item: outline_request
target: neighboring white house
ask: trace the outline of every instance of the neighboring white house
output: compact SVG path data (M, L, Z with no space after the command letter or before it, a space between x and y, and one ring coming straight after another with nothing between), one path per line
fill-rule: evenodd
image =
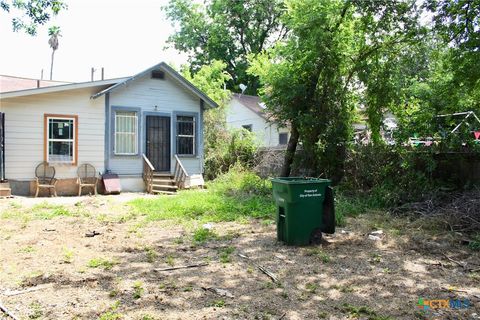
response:
M241 94L234 94L228 106L226 119L228 127L235 128L244 128L254 133L258 140L259 144L263 147L271 148L276 147L285 147L288 141L289 136L289 132L288 128L280 127L276 124L268 121L267 115L265 112L265 107L258 96L253 96Z
M149 159L157 172L172 173L178 158L188 174L186 185L203 184L203 110L218 106L212 100L165 63L160 63L132 77L55 86L0 93L0 112L5 114L5 172L15 194L31 194L36 165L45 160L56 168L56 179L72 180L76 177L78 164L92 163L100 173L111 172L119 175L122 189L128 191L144 191L142 176L145 163L143 154Z

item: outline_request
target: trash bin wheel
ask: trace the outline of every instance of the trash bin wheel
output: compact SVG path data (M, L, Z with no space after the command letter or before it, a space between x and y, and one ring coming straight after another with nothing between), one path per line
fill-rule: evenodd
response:
M317 228L313 230L310 237L310 244L312 244L316 245L321 244L322 238L322 232L320 228Z

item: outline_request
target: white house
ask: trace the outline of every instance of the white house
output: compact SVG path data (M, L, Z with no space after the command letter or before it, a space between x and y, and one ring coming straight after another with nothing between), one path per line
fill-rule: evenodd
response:
M178 165L186 172L184 186L203 184L203 113L205 109L216 107L216 103L166 64L162 62L132 77L55 86L0 93L0 112L5 116L5 176L9 181L14 194L32 194L36 166L44 160L55 167L57 179L65 181L63 193L60 183L57 187L59 194L68 194L67 190L76 178L78 164L87 163L94 165L99 173L111 172L119 175L122 189L128 191L145 191L143 176L146 165L152 165L156 175L171 176Z
M229 104L226 117L227 125L232 128L244 128L254 133L256 136L260 145L268 148L283 147L287 144L289 136L289 132L288 128L280 127L276 124L268 121L267 115L265 112L265 107L258 96L253 96L241 94L234 94Z

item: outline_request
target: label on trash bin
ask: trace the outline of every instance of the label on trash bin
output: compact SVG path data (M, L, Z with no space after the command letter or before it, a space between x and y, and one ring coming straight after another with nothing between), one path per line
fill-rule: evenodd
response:
M319 191L318 193L318 189L305 189L303 193L299 195L300 198L317 197L321 197L322 195Z

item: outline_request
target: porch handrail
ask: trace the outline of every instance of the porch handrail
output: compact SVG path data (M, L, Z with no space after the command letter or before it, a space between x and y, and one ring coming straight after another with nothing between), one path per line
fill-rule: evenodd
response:
M143 179L146 185L146 189L148 193L152 193L153 175L154 171L155 171L154 167L144 153L143 155L142 153L143 163Z
M182 163L177 155L174 155L176 163L175 164L174 175L174 179L179 188L184 188L185 186L185 181L188 176L189 176Z

